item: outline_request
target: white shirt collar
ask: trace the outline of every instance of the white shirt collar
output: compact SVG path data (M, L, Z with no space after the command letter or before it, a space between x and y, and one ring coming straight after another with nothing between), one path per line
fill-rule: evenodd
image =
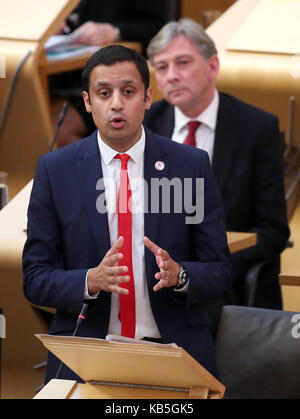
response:
M192 120L196 120L207 126L214 131L216 127L218 107L219 107L219 93L215 88L214 96L213 100L205 110L199 115L195 118L192 118ZM187 124L191 119L182 113L182 111L177 107L175 107L175 121L174 132L180 132L184 128L185 128Z
M102 140L99 130L98 130L97 134L98 144L100 152L101 158L104 164L108 165L114 158L118 153L117 151L113 149ZM145 132L143 126L142 127L142 133L140 138L138 142L127 151L126 152L131 158L134 163L136 163L142 156L144 152L145 146Z

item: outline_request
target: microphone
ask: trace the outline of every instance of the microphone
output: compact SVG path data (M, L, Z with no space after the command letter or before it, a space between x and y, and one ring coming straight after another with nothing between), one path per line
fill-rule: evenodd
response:
M80 313L78 316L76 326L75 328L72 336L76 336L78 330L82 323L86 318L86 314L89 306L88 303L84 303Z
M60 128L64 121L64 119L68 109L68 103L66 102L64 102L61 112L58 118L56 129L49 149L49 152L51 152L53 148Z
M79 328L84 320L86 319L86 315L89 305L88 303L84 303L82 307L81 311L78 316L75 328L72 336L76 336L77 333ZM63 362L61 362L58 369L56 374L55 379L57 379L60 373L62 366L63 366Z

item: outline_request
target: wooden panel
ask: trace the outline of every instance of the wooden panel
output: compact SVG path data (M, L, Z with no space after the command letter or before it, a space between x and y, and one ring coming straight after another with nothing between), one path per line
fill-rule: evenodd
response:
M39 42L43 42L47 37L57 29L66 16L76 7L80 0L50 0L46 1L34 0L10 0L1 2L0 25L0 38L6 39L23 40Z
M22 285L22 252L26 237L24 230L27 221L26 212L31 185L31 183L0 212L0 306L6 319L6 338L2 340L2 379L1 398L32 398L35 394L35 389L44 383L45 369L34 370L32 366L46 361L47 353L34 336L38 331L47 332L48 328L44 318L37 308L33 308L24 297Z
M229 247L231 253L237 252L238 251L255 245L256 243L257 237L256 233L231 232L227 232L227 239Z
M196 0L182 0L181 5L181 17L187 17L191 18L195 20L199 23L202 23L202 15L204 11L211 10L219 10L222 12L224 11L233 4L235 0L200 0L202 1Z
M0 115L3 110L14 73L20 62L30 49L32 52L21 71L10 104L5 123L4 128L0 136L0 166L2 171L8 172L8 185L10 198L14 197L33 177L37 159L41 155L48 151L49 146L52 135L52 128L46 100L44 96L35 63L36 46L31 43L19 43L0 41L0 53L3 52L7 59L7 78L1 79L0 104Z
M14 197L33 177L37 158L48 151L53 132L49 112L48 95L45 94L45 84L40 75L38 69L39 52L43 47L43 42L54 30L77 4L77 0L52 0L48 2L45 14L45 2L34 0L27 0L25 8L23 0L10 0L1 4L0 23L0 54L4 55L6 60L6 77L0 80L0 115L3 115L4 107L8 100L14 78L18 74L17 81L13 90L2 132L0 132L0 167L2 171L8 172L8 184L10 198ZM33 17L34 21L29 20L28 13ZM25 63L19 70L21 62ZM36 13L40 14L38 19Z
M273 53L296 54L300 52L299 26L300 14L300 2L297 0L261 0L233 36L227 45L227 48L233 50Z

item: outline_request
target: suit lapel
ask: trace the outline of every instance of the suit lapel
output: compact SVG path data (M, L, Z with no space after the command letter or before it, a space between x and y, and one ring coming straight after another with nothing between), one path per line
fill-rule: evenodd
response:
M150 131L146 130L146 140L144 158L144 176L147 187L146 196L147 207L144 216L144 232L147 237L154 242L157 243L158 239L159 228L161 215L159 210L158 214L151 211L151 205L153 205L152 198L154 201L154 197L151 196L151 185L160 180L161 178L168 177L169 169L169 163L165 151L154 135ZM153 256L150 252L146 250L145 255L145 259L147 278L151 278L153 260ZM163 165L159 165L160 161ZM158 170L163 167L164 166L162 170Z
M98 248L101 258L105 254L110 247L110 238L109 233L107 213L103 214L97 211L96 205L98 197L103 191L95 189L99 180L103 178L100 155L98 145L96 132L83 141L78 153L77 166L80 182L80 191L83 197L86 209L90 220L91 226Z
M221 191L231 168L239 138L239 127L238 122L233 104L232 104L229 96L220 94L220 101L218 113L213 156L212 167L217 184L220 190Z

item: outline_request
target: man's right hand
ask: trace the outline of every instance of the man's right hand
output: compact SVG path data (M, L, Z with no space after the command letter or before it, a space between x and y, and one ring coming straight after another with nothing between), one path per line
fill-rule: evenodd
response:
M116 292L124 295L128 294L128 290L121 287L119 284L130 281L130 277L123 274L129 271L126 266L119 266L118 263L122 258L123 256L119 251L122 246L124 242L124 237L119 237L116 243L112 246L98 266L89 270L87 280L88 288L88 292L90 296L99 292L99 291Z

